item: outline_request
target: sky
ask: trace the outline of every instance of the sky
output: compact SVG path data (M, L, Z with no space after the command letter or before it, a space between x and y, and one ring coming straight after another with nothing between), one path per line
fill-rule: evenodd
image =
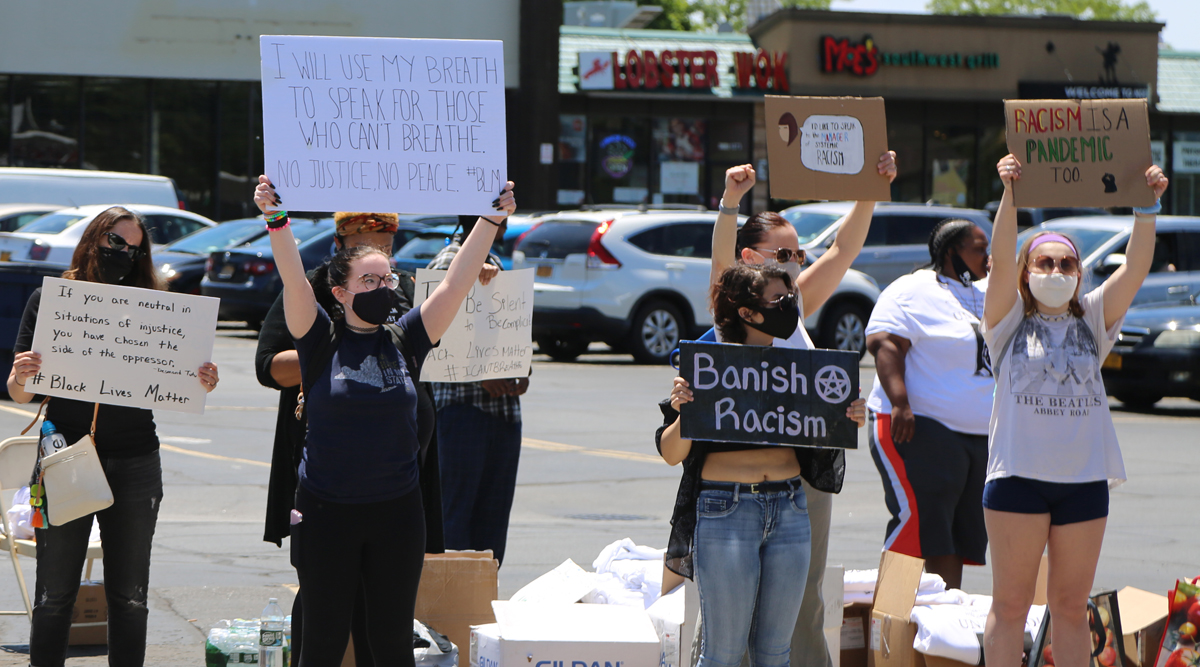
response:
M1162 40L1172 46L1175 50L1200 52L1200 14L1197 10L1197 0L1149 0L1149 3L1158 16L1158 21L1167 24L1162 33ZM833 0L832 9L850 11L899 12L925 12L926 0Z

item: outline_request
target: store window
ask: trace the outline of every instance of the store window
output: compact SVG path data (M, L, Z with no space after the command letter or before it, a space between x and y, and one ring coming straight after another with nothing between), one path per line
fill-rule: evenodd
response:
M978 208L983 208L990 202L997 202L1001 199L1003 192L1003 184L999 177L996 165L1008 152L1005 129L1003 125L982 128L979 138L979 156L976 169L976 198L971 207Z
M141 79L86 78L83 83L84 106L85 110L82 166L86 169L141 173L146 171L148 164L147 142L149 122L149 81Z
M172 177L182 192L187 209L209 216L216 215L213 199L217 169L214 124L217 86L215 82L180 80L155 80L153 88L154 103L151 124L151 173Z
M10 157L9 153L11 126L11 106L9 102L9 85L11 77L0 75L0 166L10 166Z
M731 167L751 162L751 148L752 142L750 122L725 119L709 123L708 188L706 206L711 209L716 209L724 189L724 181L725 171Z
M590 151L592 191L592 203L640 204L649 202L650 184L650 120L643 118L615 117L598 117L593 119L589 143Z
M923 150L921 143L922 127L919 123L888 122L888 147L897 153L897 177L892 184L892 200L899 202L921 202L925 200L924 187Z
M656 185L652 200L653 204L674 203L695 204L703 202L703 170L706 154L706 133L707 125L704 120L676 118L656 118L653 122Z
M930 167L930 190L929 201L939 204L962 207L973 206L975 197L971 196L972 167L975 162L975 147L976 137L974 128L950 127L935 127L929 127L926 137L926 154Z
M1171 152L1172 176L1169 192L1172 199L1172 212L1177 215L1195 215L1200 213L1200 132L1174 132Z
M558 155L559 171L559 179L557 203L563 206L577 206L584 203L586 187L587 143L587 116L579 114L560 114L560 131Z
M65 167L76 168L80 166L79 136L80 104L80 79L76 77L15 76L12 81L12 115L11 162L12 166L37 167Z
M262 96L257 84L246 82L222 82L219 89L220 109L218 120L220 131L218 189L219 194L218 219L223 220L251 217L259 212L252 200L260 171L253 171L254 161L252 149L255 126L251 110L255 96Z

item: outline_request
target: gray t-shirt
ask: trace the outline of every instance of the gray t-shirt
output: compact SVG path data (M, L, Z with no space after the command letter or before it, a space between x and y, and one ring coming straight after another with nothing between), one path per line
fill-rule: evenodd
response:
M1103 286L1082 297L1084 316L1054 321L1038 314L1024 317L1022 300L1018 298L1011 311L992 329L983 326L983 334L995 367L996 390L989 430L989 455L986 481L1013 476L1060 483L1078 483L1105 480L1118 483L1125 480L1125 472L1101 374L1101 364L1115 343L1123 318L1105 332Z

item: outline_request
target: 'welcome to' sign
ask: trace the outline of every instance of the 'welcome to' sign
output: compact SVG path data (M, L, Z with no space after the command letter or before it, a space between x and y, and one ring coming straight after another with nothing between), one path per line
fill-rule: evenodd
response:
M827 350L811 350L695 342L683 342L680 346L680 375L691 384L694 400L681 407L681 436L689 439L852 449L857 448L857 426L845 416L847 407L859 396L858 355L851 352Z

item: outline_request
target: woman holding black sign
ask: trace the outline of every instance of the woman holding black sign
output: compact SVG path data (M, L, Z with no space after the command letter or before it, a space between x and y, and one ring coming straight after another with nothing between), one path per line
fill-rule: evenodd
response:
M54 667L64 665L72 618L93 521L96 517L104 545L105 592L108 611L108 646L110 665L142 665L145 657L148 609L147 602L151 547L163 491L159 444L152 410L138 408L95 404L55 396L47 402L46 417L70 444L86 436L95 418L94 444L115 500L109 508L58 526L36 527L37 571L29 646L31 665ZM64 279L162 290L152 261L150 236L140 216L127 209L114 206L98 214L83 233L73 255L71 267L62 274ZM11 399L26 404L36 396L25 385L41 371L41 355L31 350L41 297L41 287L32 293L23 316L14 349L16 353L7 386ZM198 371L199 380L209 393L218 383L217 366L207 362Z
M1051 231L1032 235L1017 252L1017 221L1012 189L1021 176L1021 163L1011 154L997 164L1005 190L996 215L992 244L993 262L984 308L983 335L991 353L997 381L990 426L987 478L982 497L992 558L994 596L985 631L985 662L992 667L1016 667L1022 660L1024 622L1033 597L1042 553L1048 550L1049 572L1047 599L1053 625L1055 665L1082 667L1088 664L1092 646L1086 607L1101 549L1109 506L1109 487L1125 480L1125 472L1101 374L1101 364L1114 345L1126 312L1150 270L1154 257L1156 215L1162 206L1136 209L1125 261L1102 285L1081 297L1081 257L1073 240ZM1169 183L1158 166L1146 170L1146 185L1159 199Z
M298 572L305 610L301 666L339 664L348 640L351 614L360 585L365 593L369 642L376 659L413 666L412 646L409 635L424 556L425 525L417 471L419 446L415 379L418 365L445 333L475 281L504 218L516 208L511 182L493 203L499 219L482 217L451 263L445 278L421 305L405 313L395 326L387 325L396 299L396 281L387 254L371 245L339 251L329 263L328 278L336 313L328 313L317 301L306 277L285 211L272 210L281 203L267 177L261 175L254 199L264 214L282 283L285 321L298 350L308 423L291 532L292 562Z
M693 398L687 381L677 376L669 403L661 405L666 423L655 436L661 455L669 465L683 464L683 473L676 501L665 565L673 571L698 582L704 624L698 667L737 667L748 646L755 666L789 665L792 637L808 577L811 538L806 496L800 474L830 489L842 476L831 457L811 457L812 449L726 442L694 441L680 437L679 407ZM724 271L712 290L710 303L719 335L725 343L769 346L795 331L800 322L796 291L788 272L778 267L737 264ZM845 414L860 426L865 425L865 401L857 398Z

